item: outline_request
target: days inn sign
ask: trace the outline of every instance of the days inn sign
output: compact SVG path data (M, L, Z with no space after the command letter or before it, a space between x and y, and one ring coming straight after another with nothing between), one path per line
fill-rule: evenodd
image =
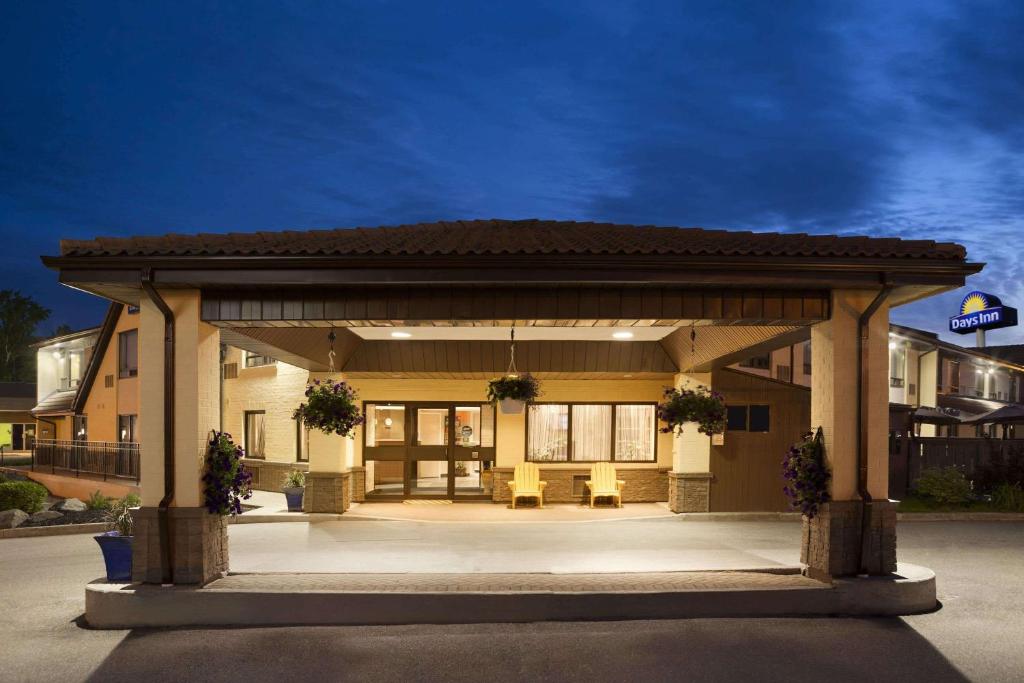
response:
M949 328L951 332L966 334L976 331L1003 328L1018 325L1017 312L1015 308L1003 305L999 298L993 295L979 291L972 291L963 300L960 307L960 314L949 319Z

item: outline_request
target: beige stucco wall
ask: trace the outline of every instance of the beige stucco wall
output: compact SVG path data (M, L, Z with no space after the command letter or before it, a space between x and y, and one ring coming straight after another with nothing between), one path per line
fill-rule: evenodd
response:
M812 379L811 410L812 428L819 426L823 428L826 455L832 468L832 498L839 501L857 499L857 449L858 431L856 394L858 317L876 295L873 291L834 291L832 305L833 319L812 326ZM867 347L867 381L865 387L868 409L864 417L867 427L867 449L869 464L868 490L875 498L886 498L888 493L888 396L889 372L888 333L888 307L883 302L869 324Z
M280 362L256 368L245 368L242 350L230 346L226 348L225 363L238 363L238 378L224 379L223 429L232 435L236 443L242 444L244 439L244 412L262 410L266 412L265 455L267 460L293 463L296 459L296 428L292 413L302 400L309 374L307 370Z
M101 360L99 368L83 407L83 413L88 417L87 434L89 441L104 441L115 442L119 440L118 429L118 415L140 415L138 398L139 378L119 378L119 333L139 328L140 314L128 314L127 306L122 311L113 334ZM109 375L113 377L114 387L106 387L105 378ZM142 422L139 416L137 426ZM140 357L140 375L142 365Z

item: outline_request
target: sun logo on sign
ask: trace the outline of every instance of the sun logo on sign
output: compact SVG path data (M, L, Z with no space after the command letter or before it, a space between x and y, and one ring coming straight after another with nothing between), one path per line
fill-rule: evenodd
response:
M983 310L989 308L989 303L986 297L981 292L973 292L962 300L961 309L961 315Z

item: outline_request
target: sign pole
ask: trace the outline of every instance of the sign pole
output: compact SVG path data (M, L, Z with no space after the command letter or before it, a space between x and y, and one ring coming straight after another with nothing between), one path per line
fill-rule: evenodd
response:
M976 330L976 348L984 348L986 344L986 339L985 330L981 328Z

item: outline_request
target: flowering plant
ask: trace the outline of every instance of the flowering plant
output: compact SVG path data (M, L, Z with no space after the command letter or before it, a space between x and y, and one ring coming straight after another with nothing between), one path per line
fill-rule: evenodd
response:
M317 429L327 434L336 434L342 436L352 436L354 429L366 420L357 403L357 392L344 381L323 380L315 379L312 384L308 385L304 393L309 402L300 404L293 414L293 419L300 420L310 429Z
M657 405L657 417L666 424L660 431L664 433L682 433L684 424L688 422L698 422L698 431L709 436L725 432L726 423L726 409L723 396L703 386L699 386L695 389L665 389L663 401Z
M224 432L214 432L209 444L206 460L206 471L203 477L205 505L208 512L223 515L236 515L242 512L241 501L252 497L252 475L243 468L241 458L245 455L242 447L233 443L231 435Z
M816 433L807 432L801 442L792 446L783 462L783 477L787 481L783 491L791 500L791 507L800 511L809 519L814 519L820 506L830 500L829 486L831 474L825 459L822 431L820 426Z
M522 375L510 374L490 381L488 385L487 398L492 402L507 399L529 402L540 396L540 381L527 373Z

